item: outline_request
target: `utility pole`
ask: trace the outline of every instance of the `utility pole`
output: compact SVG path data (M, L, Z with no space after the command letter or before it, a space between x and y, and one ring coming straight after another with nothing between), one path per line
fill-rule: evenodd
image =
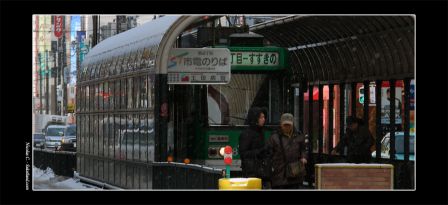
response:
M94 15L93 17L92 15L93 25L93 32L92 47L93 47L97 44L98 32L98 16Z
M39 76L38 74L39 78L39 82L40 86L39 92L40 104L40 114L42 114L42 109L43 105L42 100L42 92L43 94L42 87L42 78L43 74L42 65L41 61L42 61L41 55L40 51L38 54L39 60Z
M62 95L61 110L61 114L62 116L65 115L66 107L66 92L65 87L66 89L64 75L65 74L66 60L66 47L65 40L66 36L65 27L65 16L63 16L63 28L62 45L63 49L62 50L62 60L61 65L62 63L61 72L61 87Z
M95 44L95 45L98 44L99 40L100 41L101 32L101 28L100 30L101 26L101 17L102 16L98 15L98 21L97 25L98 23L97 34L98 32L97 37Z
M56 50L53 51L53 66L51 74L52 74L54 82L52 91L53 93L54 99L53 103L54 103L53 109L54 107L54 112L51 114L56 114L57 112L57 67L58 69L56 62L56 57L57 47L56 45Z
M117 32L116 34L118 34L122 32L120 31L124 28L120 27L122 26L122 23L126 23L126 16L116 16L116 26Z
M60 73L62 65L61 63L61 59L62 55L61 56L61 51L63 47L61 41L61 39L58 39L57 54L57 58L58 58L57 62L56 77L56 89L60 84ZM56 111L57 115L60 115L61 113L61 108L58 102L58 96L59 92L57 92L56 95L56 107L57 105Z
M48 62L49 52L50 51L46 50L46 96L45 94L46 100L45 99L46 107L46 114L49 114L49 80L51 71L50 73L49 71Z

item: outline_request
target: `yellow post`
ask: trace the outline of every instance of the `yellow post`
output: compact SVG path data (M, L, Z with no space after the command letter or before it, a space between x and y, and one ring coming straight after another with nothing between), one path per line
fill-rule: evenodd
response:
M222 190L261 190L262 188L262 180L259 178L223 178L219 179L219 189Z

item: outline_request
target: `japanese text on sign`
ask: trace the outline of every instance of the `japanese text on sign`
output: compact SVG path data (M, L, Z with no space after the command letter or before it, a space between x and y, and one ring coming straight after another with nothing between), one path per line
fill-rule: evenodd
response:
M225 135L210 135L209 138L209 142L228 142L229 140L229 136Z
M172 49L170 53L167 69L168 73L168 84L227 84L230 80L230 70L231 66L230 61L230 51L225 48L179 48L175 49Z
M279 64L279 54L276 52L232 52L231 55L231 64L233 65L260 66L275 66Z
M62 23L63 17L61 16L55 16L54 19L54 35L58 38L60 38L61 37L63 33L62 30L62 25L63 27Z

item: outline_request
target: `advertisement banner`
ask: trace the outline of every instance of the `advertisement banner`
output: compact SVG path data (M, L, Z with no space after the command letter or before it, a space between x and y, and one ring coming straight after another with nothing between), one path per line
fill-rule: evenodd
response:
M83 62L85 54L84 44L86 37L86 32L84 31L77 31L77 41L79 48L79 63L81 64Z
M77 60L78 56L76 52L77 47L76 42L77 33L80 29L81 22L80 21L80 16L71 16L70 43L70 51L72 55L71 54L70 63L69 80L70 82L68 83L72 84L76 83L76 76Z
M390 124L390 105L392 100L390 98L390 94L389 87L382 87L382 91L381 96L382 96L381 109L381 124ZM401 101L402 92L402 88L400 87L396 87L395 94L395 99L393 100L395 103L395 124L401 124L402 122L401 115L402 99Z

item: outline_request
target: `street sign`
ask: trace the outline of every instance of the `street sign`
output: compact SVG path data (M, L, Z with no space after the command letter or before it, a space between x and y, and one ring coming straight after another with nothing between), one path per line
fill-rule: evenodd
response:
M230 82L231 60L230 50L226 48L176 48L171 50L168 61L168 84L226 84Z
M376 97L375 88L376 86L374 82L371 82L369 85L369 106L376 106ZM364 93L365 91L364 86L362 86L358 89L359 97L359 102L360 104L364 104Z

